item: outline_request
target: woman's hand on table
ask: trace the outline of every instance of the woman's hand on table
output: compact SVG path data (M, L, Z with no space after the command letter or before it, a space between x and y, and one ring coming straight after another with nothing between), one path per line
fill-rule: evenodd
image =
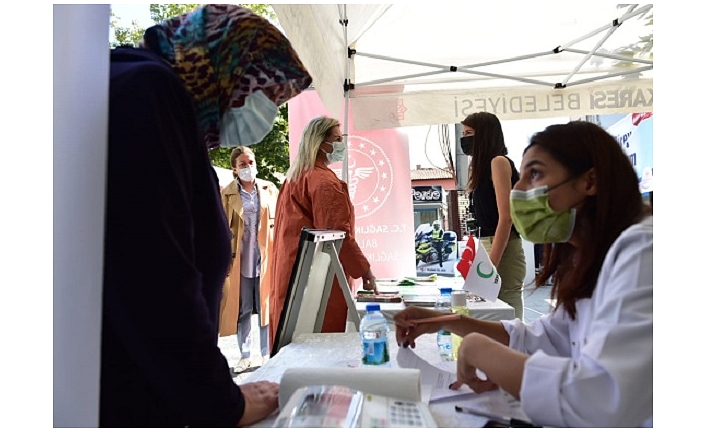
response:
M376 283L376 279L370 268L367 273L362 276L362 288L365 290L372 290L376 296L379 294Z
M457 380L451 384L450 389L459 389L463 384L467 384L475 393L480 393L498 389L498 385L489 379L482 379L477 375L476 360L475 354L483 354L486 341L491 341L489 338L481 334L470 334L463 338L458 350L457 367Z
M279 390L279 384L267 381L259 381L238 385L241 391L245 400L245 406L243 414L238 424L239 427L250 425L264 419L272 413L278 408Z
M394 319L396 330L396 339L399 346L406 347L410 346L416 348L415 339L419 336L426 333L437 333L442 327L444 322L418 323L412 323L411 320L419 319L423 319L441 316L447 314L449 314L429 308L425 308L414 306L408 306L403 310L395 314Z

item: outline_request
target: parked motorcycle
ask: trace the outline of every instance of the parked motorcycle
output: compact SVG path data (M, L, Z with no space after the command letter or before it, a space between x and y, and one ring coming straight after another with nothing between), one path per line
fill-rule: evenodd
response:
M448 260L451 255L455 250L456 243L445 238L448 236L445 234L442 240L432 239L431 234L431 229L428 231L418 229L415 235L415 242L416 262L417 266L421 261L428 264L438 262L440 267L443 262Z

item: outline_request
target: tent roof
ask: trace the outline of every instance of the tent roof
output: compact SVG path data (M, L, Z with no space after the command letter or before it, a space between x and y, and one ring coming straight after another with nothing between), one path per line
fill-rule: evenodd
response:
M501 118L533 118L605 113L651 111L652 91L652 5L618 5L593 2L517 2L498 1L454 3L452 7L444 3L367 5L363 4L273 5L284 31L312 75L314 84L325 106L336 116L345 105L344 83L348 75L354 87L348 94L356 128L368 129L430 124L456 123L468 113L480 110L495 112ZM643 48L647 55L625 57L625 51L636 52L636 47ZM589 98L597 90L606 92L598 102ZM573 91L580 92L580 103L568 96ZM514 96L521 108L508 106ZM545 101L545 106L531 106L539 101ZM355 51L348 61L349 48Z

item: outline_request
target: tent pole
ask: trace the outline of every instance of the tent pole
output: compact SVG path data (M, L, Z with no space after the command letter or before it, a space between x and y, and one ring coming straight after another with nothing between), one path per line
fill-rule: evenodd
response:
M581 62L575 66L575 67L565 78L562 83L565 87L568 82L595 53L605 42L617 29L619 25L621 25L624 20L624 17L621 17L621 19L617 19L600 40L596 43L591 51L585 55ZM637 5L632 5L629 9L628 14L634 11L634 10Z
M649 65L653 65L653 61L649 60L630 57L622 55L618 55L602 52L594 52L592 56L608 58L619 61L624 61ZM570 48L567 48L562 51L575 53L580 54L589 54L589 51L582 50Z
M639 68L630 70L631 71L625 71L610 73L598 76L591 78L587 78L582 80L578 80L567 85L574 86L583 84L614 77L622 76L626 76L637 74L648 71L653 69L652 65Z
M343 32L344 44L346 48L345 57L345 70L344 93L343 133L343 141L346 149L342 163L342 180L348 184L348 124L349 112L350 82L350 65L351 57L348 45L347 28L348 23L347 12L347 5L345 4L339 5L339 14ZM342 14L341 11L341 7L342 5Z
M556 48L558 52L573 45L596 35L604 31L615 27L635 16L645 13L651 9L653 5L646 5L635 10L636 5L632 5L629 9L629 11L619 18L583 36L561 45Z

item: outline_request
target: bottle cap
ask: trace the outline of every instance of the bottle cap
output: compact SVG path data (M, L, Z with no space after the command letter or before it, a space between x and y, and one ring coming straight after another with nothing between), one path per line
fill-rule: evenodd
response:
M439 289L441 294L451 294L451 293L453 289L450 287L443 287Z
M366 310L367 312L374 311L380 311L380 305L378 304L367 304L366 306Z
M467 292L462 290L458 290L460 291L456 291L452 292L451 299L451 306L454 307L461 307L465 308L467 305Z

